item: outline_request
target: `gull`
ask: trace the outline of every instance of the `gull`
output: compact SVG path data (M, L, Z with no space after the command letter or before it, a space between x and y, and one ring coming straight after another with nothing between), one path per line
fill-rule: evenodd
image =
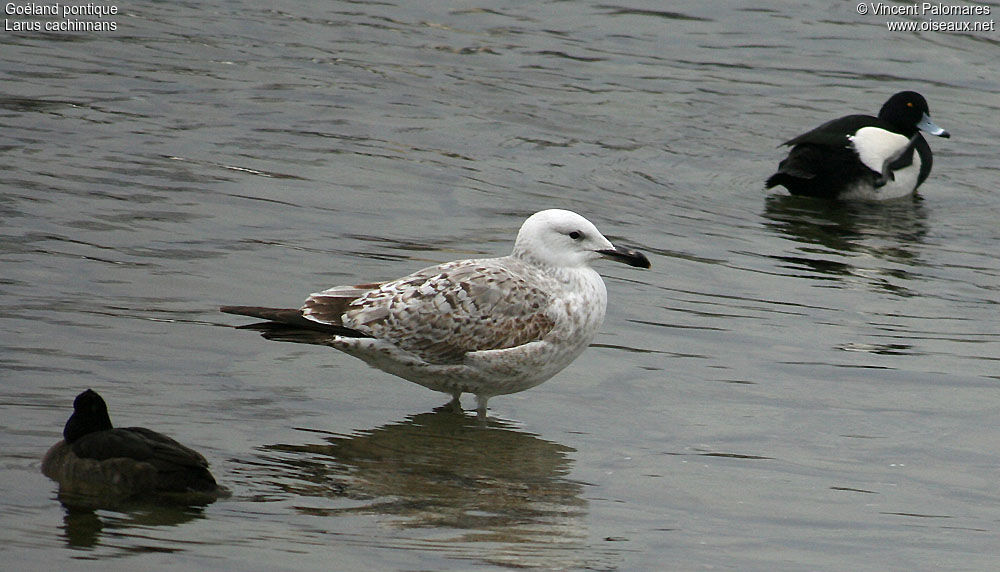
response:
M449 405L460 410L461 393L475 394L479 416L484 418L490 397L519 392L541 384L569 365L593 340L606 316L607 292L603 279L589 264L601 257L646 269L651 265L643 253L613 245L589 220L571 211L550 208L531 215L520 228L510 256L460 260L432 266L388 282L333 287L309 296L298 310L234 305L219 308L223 312L262 319L268 322L242 327L262 330L267 338L327 345L358 358L372 366L425 387L452 395Z

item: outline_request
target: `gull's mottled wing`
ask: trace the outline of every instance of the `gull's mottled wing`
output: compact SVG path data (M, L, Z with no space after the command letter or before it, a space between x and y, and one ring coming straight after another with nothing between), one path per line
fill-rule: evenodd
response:
M547 314L552 296L537 286L545 283L536 276L527 276L533 271L522 264L498 264L496 259L458 261L425 269L400 279L378 285L366 290L362 287L339 287L311 295L302 308L304 317L318 322L341 325L389 342L434 364L460 363L468 352L509 348L540 340L554 325L554 320Z

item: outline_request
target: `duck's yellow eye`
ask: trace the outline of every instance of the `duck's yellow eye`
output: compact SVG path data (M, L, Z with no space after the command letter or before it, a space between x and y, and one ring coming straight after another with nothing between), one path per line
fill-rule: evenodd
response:
M914 104L911 102L907 102L906 105L908 107L913 107Z

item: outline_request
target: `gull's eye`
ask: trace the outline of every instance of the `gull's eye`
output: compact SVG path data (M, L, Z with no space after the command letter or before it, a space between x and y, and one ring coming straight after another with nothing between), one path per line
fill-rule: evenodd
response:
M571 231L568 235L571 239L575 240L579 240L583 235L581 232L577 231Z

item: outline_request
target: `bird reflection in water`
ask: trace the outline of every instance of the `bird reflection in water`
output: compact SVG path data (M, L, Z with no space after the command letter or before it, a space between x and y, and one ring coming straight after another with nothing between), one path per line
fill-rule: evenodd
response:
M59 494L64 510L62 531L64 539L68 547L91 549L106 543L107 538L121 539L133 536L148 538L149 527L171 527L205 518L203 506L151 502L144 500L112 501L108 499L82 498L75 495ZM146 548L133 546L129 550L133 552L171 552L176 550L161 544L154 546L148 540Z
M793 272L808 271L807 277L820 280L864 282L873 290L904 296L912 295L904 283L911 277L905 268L920 267L919 248L927 233L926 214L919 196L884 202L831 202L796 196L772 195L767 198L763 215L765 227L800 244L793 254L771 255L783 267Z
M547 547L578 548L586 537L585 522L587 503L581 496L583 484L569 479L573 449L518 430L505 421L491 418L487 422L442 407L434 412L415 415L403 421L346 436L313 429L299 429L322 437L322 444L279 444L263 447L260 456L274 471L274 482L285 492L300 496L351 499L342 508L298 506L300 512L317 516L382 515L393 517L388 522L400 528L432 527L457 532L450 542L543 543Z

